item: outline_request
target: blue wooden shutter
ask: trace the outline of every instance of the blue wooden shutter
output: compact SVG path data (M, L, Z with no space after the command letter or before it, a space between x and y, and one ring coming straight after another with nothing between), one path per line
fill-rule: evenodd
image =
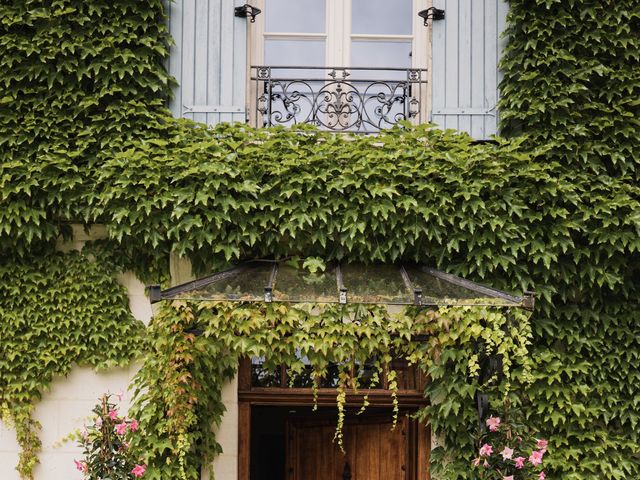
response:
M432 104L431 120L442 128L451 128L467 132L476 139L487 139L492 135L497 133L498 115L496 107L500 77L498 69L498 61L505 42L500 36L505 27L508 4L505 0L434 0L433 5L445 10L445 20L433 21Z
M213 125L225 121L245 121L246 58L246 19L234 17L234 7L244 4L244 0L175 0L167 3L170 32L175 42L168 63L168 71L179 82L169 106L174 115Z

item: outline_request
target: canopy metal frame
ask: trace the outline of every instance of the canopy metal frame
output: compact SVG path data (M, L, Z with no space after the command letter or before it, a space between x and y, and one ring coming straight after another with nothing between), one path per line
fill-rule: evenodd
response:
M380 300L363 302L350 295L349 284L345 282L344 269L354 264L332 263L330 270L335 277L335 298L325 298L321 301L311 297L307 298L282 300L273 296L280 275L287 275L292 269L285 260L252 260L202 278L181 284L164 290L158 285L149 285L150 299L153 304L162 300L184 299L199 301L211 300L237 302L264 302L268 303L282 301L289 303L373 303L386 305L447 306L462 306L469 305L482 306L513 307L533 310L535 301L535 293L526 291L521 297L484 285L423 265L396 264L398 275L406 288L406 293L413 300L401 301L386 298L381 294L376 298L376 292L371 292L372 298ZM272 267L261 298L255 297L250 299L219 295L213 299L201 294L190 297L191 292L200 292L207 287L225 282L241 274L250 274L254 271L264 270L266 264ZM412 278L410 271L428 274L443 285L452 288L459 287L475 294L475 298L462 298L440 297L431 295ZM367 276L374 278L379 274L379 279L384 283L381 267L389 269L389 265L359 266L366 269Z

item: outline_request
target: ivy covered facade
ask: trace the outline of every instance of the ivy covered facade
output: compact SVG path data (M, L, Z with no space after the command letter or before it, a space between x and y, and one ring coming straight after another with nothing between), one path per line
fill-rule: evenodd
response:
M148 478L199 478L214 457L223 458L210 425L224 419L224 385L236 376L237 355L261 355L255 336L265 334L251 318L272 318L274 311L227 311L178 304L161 310L146 329L129 311L125 289L115 280L120 272L133 272L143 283L171 283L170 258L187 258L196 276L247 258L295 255L364 262L416 261L509 291L536 290L539 298L535 313L501 340L514 359L507 397L501 388L491 393L494 406L506 398L550 441L545 470L549 479L634 479L640 477L638 357L640 353L640 195L638 168L640 160L640 6L637 1L509 1L498 110L503 138L484 145L459 132L404 122L375 136L344 136L306 127L255 128L242 123L207 126L173 116L167 107L174 83L165 66L171 64L170 27L162 1L14 0L0 6L0 278L0 404L4 429L0 438L2 458L17 460L2 452L15 432L22 454L14 479L32 477L43 437L33 414L51 382L81 365L99 368L136 364L142 368L133 386L144 387L132 406L147 432L138 445L148 464ZM456 339L437 337L451 325L443 319L432 350L408 352L429 372L424 416L439 442L431 452L431 479L469 479L477 414L473 400L476 386L467 382L474 352L473 335L503 324L487 314L454 316ZM104 226L106 234L85 242L81 253L60 253L60 244L79 224ZM237 344L230 328L247 329L248 343ZM273 361L293 362L281 341ZM34 478L59 478L44 462ZM160 387L170 381L182 394L164 395ZM382 342L393 333L383 327L370 334ZM251 22L228 11L226 22ZM194 321L209 334L193 337ZM279 312L283 321L302 314ZM224 52L210 61L229 61ZM517 345L530 341L526 355Z

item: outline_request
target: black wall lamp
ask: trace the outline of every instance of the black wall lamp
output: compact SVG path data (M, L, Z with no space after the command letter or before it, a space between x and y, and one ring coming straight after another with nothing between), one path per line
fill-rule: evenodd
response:
M241 6L235 7L235 17L246 18L251 17L251 23L255 23L256 16L260 14L261 10L258 8L248 4L245 4Z
M424 19L424 26L428 26L428 21L431 20L433 21L442 20L445 18L445 12L443 9L439 9L435 7L431 7L429 8L418 12L418 16Z

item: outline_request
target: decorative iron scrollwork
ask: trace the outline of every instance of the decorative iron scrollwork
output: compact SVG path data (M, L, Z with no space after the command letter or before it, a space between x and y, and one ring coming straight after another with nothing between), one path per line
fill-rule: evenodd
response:
M425 71L420 69L329 68L317 67L281 67L257 66L253 69L253 80L257 82L258 91L256 108L264 126L283 125L288 126L305 123L315 124L322 129L340 132L372 133L392 126L400 121L418 117L421 108L422 88L426 83ZM388 77L380 79L381 74Z

